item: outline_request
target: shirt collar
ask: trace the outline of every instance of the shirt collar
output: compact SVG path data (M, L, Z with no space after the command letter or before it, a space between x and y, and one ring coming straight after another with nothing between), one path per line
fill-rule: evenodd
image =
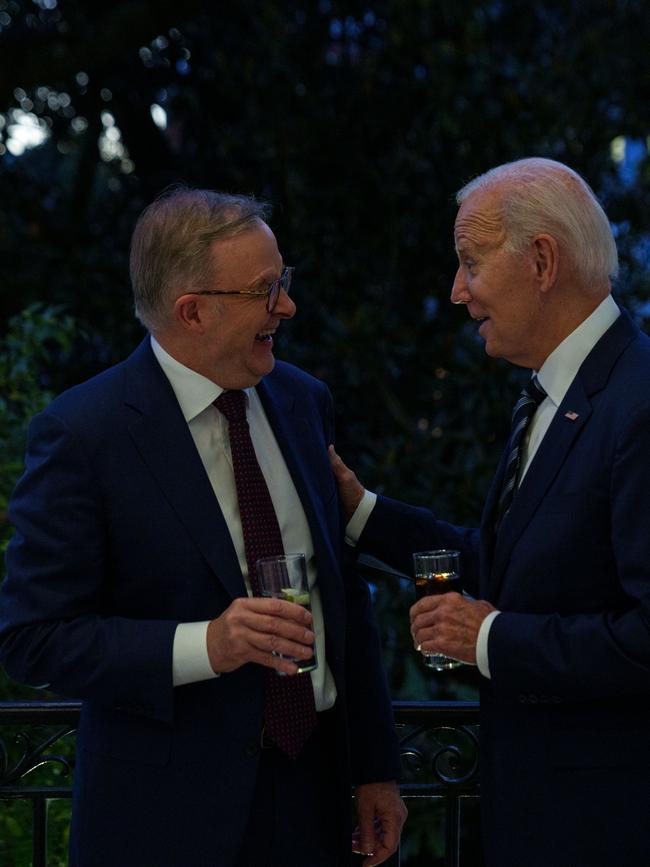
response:
M599 340L620 315L620 310L609 294L588 317L555 348L545 361L537 374L537 378L552 402L558 407L561 403L583 362Z
M153 353L170 383L185 419L188 423L202 412L209 406L222 394L225 389L201 374L184 365L168 353L156 340L153 334L150 338ZM248 390L245 391L248 399Z

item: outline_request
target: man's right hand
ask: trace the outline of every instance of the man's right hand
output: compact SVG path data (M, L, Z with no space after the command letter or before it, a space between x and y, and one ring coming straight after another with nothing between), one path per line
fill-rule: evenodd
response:
M235 599L223 613L209 623L207 631L207 649L210 663L215 673L230 672L249 662L260 664L286 674L297 674L297 665L274 654L304 659L308 659L313 655L315 638L312 628L312 615L303 606L275 598L248 597Z
M358 479L354 472L346 466L335 450L333 445L329 445L328 452L330 462L339 490L339 495L342 503L346 521L350 520L362 499L365 492L365 489Z

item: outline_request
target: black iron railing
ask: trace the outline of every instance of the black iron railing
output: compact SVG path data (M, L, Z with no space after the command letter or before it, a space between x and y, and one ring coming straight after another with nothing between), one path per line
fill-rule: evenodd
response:
M439 701L435 702L394 702L393 706L401 746L403 773L401 790L409 809L409 817L395 865L407 865L412 862L450 867L479 867L482 863L479 821L479 783L478 702Z
M475 867L481 863L478 826L479 783L478 778L478 705L474 702L394 702L394 709L402 751L404 774L402 789L410 813L399 854L392 862L408 867L409 861L454 867ZM0 813L11 801L31 804L31 859L33 867L45 867L48 863L48 805L57 800L70 798L75 729L80 705L76 702L0 702Z
M48 804L53 800L71 798L73 736L78 721L80 704L76 702L18 702L0 702L0 810L10 802L30 803L31 807L31 862L34 867L44 867L48 864L47 847ZM4 858L9 863L20 863L15 853L7 851ZM0 845L11 846L9 836L6 832L3 841L0 833Z

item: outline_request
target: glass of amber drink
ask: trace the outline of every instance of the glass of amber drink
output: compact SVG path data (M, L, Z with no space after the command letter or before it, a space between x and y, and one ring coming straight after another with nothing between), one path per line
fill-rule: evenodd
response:
M460 557L460 552L456 550L441 549L429 551L413 553L416 599L431 595L440 595L452 591L461 592L462 588L459 563ZM442 654L422 651L425 665L433 670L441 672L457 668L464 663Z

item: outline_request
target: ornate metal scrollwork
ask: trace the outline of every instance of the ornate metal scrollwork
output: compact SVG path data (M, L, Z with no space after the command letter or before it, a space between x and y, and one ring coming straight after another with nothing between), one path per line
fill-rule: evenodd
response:
M453 785L465 784L475 779L478 769L479 746L477 736L470 727L462 725L438 725L424 724L416 727L400 740L401 753L404 764L418 778L432 776L434 784Z
M74 732L74 728L63 728L39 742L34 742L33 734L22 731L15 736L15 743L21 746L21 756L10 766L9 752L3 740L0 738L0 787L15 785L39 768L48 765L58 765L64 775L72 775L72 764L65 756L47 752L52 746Z

